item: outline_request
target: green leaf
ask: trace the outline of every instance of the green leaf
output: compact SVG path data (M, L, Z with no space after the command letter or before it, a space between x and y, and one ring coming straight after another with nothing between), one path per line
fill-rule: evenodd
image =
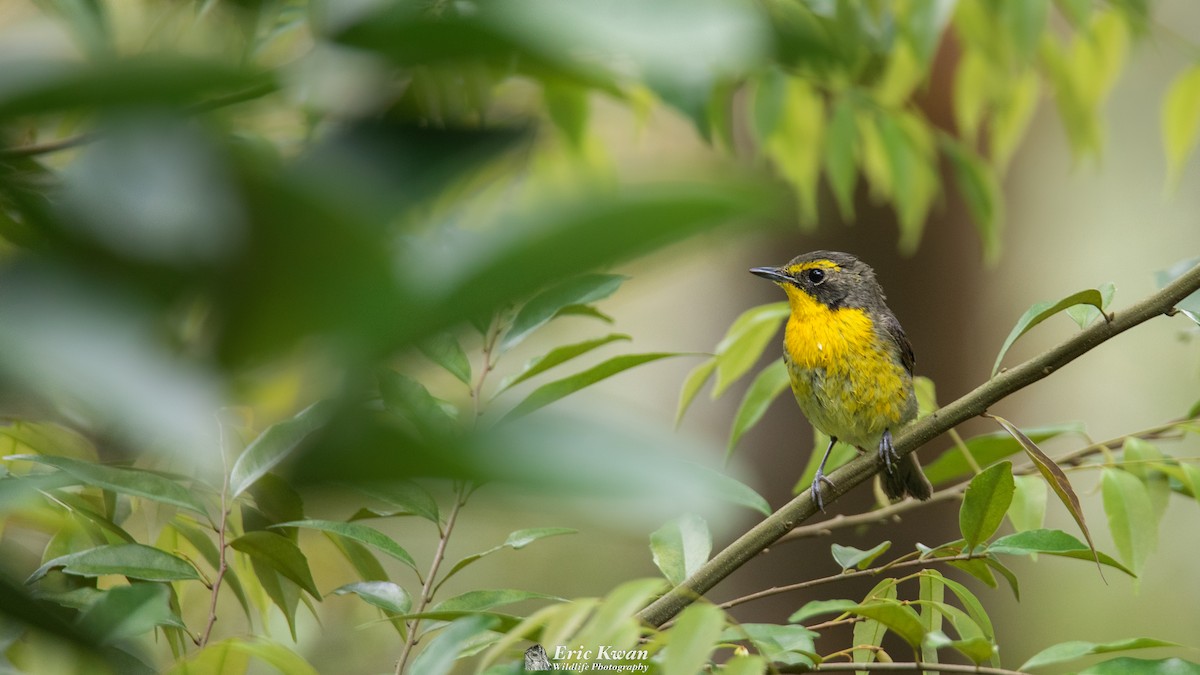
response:
M412 608L412 598L400 585L387 581L362 581L344 585L334 590L331 594L340 595L354 594L370 604L375 606L390 614L397 615L407 614Z
M987 549L988 553L1014 555L1028 555L1036 553L1093 561L1098 558L1100 563L1114 568L1133 576L1133 572L1108 555L1095 551L1069 534L1058 530L1041 529L1021 532L999 538L991 543Z
M419 516L436 524L440 522L440 516L437 504L433 497L421 485L408 481L391 481L384 483L365 483L354 486L361 491L370 496L402 509L405 513L409 513Z
M958 190L979 232L983 245L984 260L993 265L998 259L1000 252L1004 199L995 171L972 149L948 134L940 133L938 138L944 153L949 159Z
M576 533L579 531L573 528L555 527L547 527L543 528L531 528L514 531L507 538L503 546L518 550L538 540L549 537Z
M327 422L332 411L333 404L329 402L318 402L305 409L292 418L275 424L268 428L253 441L238 458L231 471L230 488L232 496L237 497L294 451L307 436Z
M1101 482L1104 508L1114 543L1121 558L1136 575L1140 574L1146 560L1156 547L1158 522L1145 484L1131 473L1118 469L1104 468Z
M160 475L136 469L112 467L84 462L68 458L44 455L17 455L6 458L35 462L55 467L85 484L103 489L166 503L207 516L205 508L195 495L180 483Z
M226 673L245 672L249 657L253 657L269 665L277 671L289 675L317 675L317 671L301 657L289 649L279 644L261 638L233 638L209 644L204 648L190 655L186 660L178 662L167 675L194 675L198 673L211 673L224 675Z
M453 407L432 395L421 382L409 376L390 370L383 370L378 374L379 388L385 409L398 415L409 422L415 430L430 442L437 442L452 436L458 427L457 421L452 413Z
M698 603L688 607L678 616L673 627L669 628L662 664L662 675L692 675L704 671L709 661L709 656L717 645L725 624L725 614L718 608L710 604Z
M591 305L569 305L557 311L555 318L567 316L576 316L590 318L612 325L615 321L611 316L601 312Z
M861 646L880 646L887 631L885 624L872 618L855 623L852 634L853 644ZM895 600L897 593L895 580L887 579L879 583L866 597L880 601ZM873 649L857 648L852 651L852 658L855 663L869 663L875 661L878 653ZM853 613L861 604L846 610Z
M256 562L263 563L297 585L315 598L320 598L320 593L315 585L305 556L298 546L289 539L281 535L266 531L250 531L229 542L232 548L249 556Z
M844 571L854 568L865 569L880 555L888 550L891 545L891 541L884 541L870 549L864 550L832 543L831 550L834 559Z
M922 648L943 649L949 647L961 653L966 656L977 665L981 665L994 657L997 648L991 641L981 637L953 640L940 631L933 631L926 635Z
M439 633L412 662L410 671L424 675L444 675L450 671L459 655L472 639L497 625L497 621L493 616L475 615L457 619Z
M858 133L855 117L855 102L852 96L842 96L837 101L830 115L824 155L825 169L843 221L851 221L854 217L854 196L858 173L856 157Z
M1052 646L1040 651L1020 666L1020 670L1042 667L1049 665L1069 662L1077 660L1086 656L1150 648L1167 647L1177 647L1182 646L1177 643L1150 638L1134 638L1107 643L1095 643L1080 641L1069 641Z
M428 611L434 612L443 611L456 611L475 612L487 610L497 607L535 599L552 600L565 603L565 599L555 596L535 592L511 589L472 590L449 598L438 603Z
M849 599L835 599L833 600L816 600L808 602L788 618L788 623L799 623L815 616L832 613L841 614L849 611L860 604Z
M924 638L924 630L920 617L911 607L890 599L884 599L877 601L861 604L847 610L852 614L876 621L901 638L915 648L919 647Z
M712 548L712 539L706 521L697 515L687 514L669 522L651 534L650 543L654 563L672 585L679 585L704 563L707 561Z
M771 509L767 501L752 488L724 473L703 465L689 462L685 464L690 471L689 476L695 480L697 484L703 486L704 493L727 502L750 508L766 516L771 515Z
M790 313L790 307L786 301L758 306L745 311L732 323L725 336L715 348L717 363L717 380L711 394L713 399L718 398L729 386L752 368L757 363L763 352Z
M292 521L271 525L272 528L297 527L315 529L335 534L373 547L399 561L416 571L415 561L407 551L392 539L374 529L358 523L311 519Z
M817 223L817 195L824 137L825 107L820 94L810 83L798 77L787 77L783 85L782 99L783 113L771 134L763 138L763 151L772 161L782 176L793 188L796 195L800 222L804 229L811 231Z
M979 474L968 484L959 513L959 522L960 530L966 543L966 550L973 550L977 545L987 541L998 529L1012 501L1015 489L1011 462L1004 461L990 467Z
M1200 138L1200 63L1187 69L1175 78L1169 88L1162 106L1162 140L1168 167L1168 184L1172 190L1177 187L1188 158Z
M1100 565L1099 555L1086 524L1079 500L1067 477L1060 467L1048 456L1027 436L1007 420L998 416L990 415L1021 444L1027 455L1077 523L1089 547L1095 555L1098 569Z
M971 625L977 629L981 635L989 640L994 640L995 634L993 625L986 611L977 596L964 585L952 579L945 577L935 570L925 570L921 573L938 577L943 586L950 589L953 594L958 598L971 620ZM972 636L963 631L956 621L956 629L959 633L960 637L967 638Z
M451 374L464 384L471 385L471 368L469 359L456 338L450 334L442 333L427 339L419 343L420 351L428 358Z
M1038 476L1022 476L1014 476L1015 484L1014 496L1007 515L1015 530L1020 531L1039 529L1043 527L1046 508L1047 494L1047 487L1045 481Z
M544 355L530 360L520 372L503 380L497 389L497 394L509 388L544 372L554 367L607 344L617 341L626 341L631 339L629 335L619 334L611 334L606 336L556 348Z
M1022 445L1007 432L1001 431L979 435L966 440L965 444L978 465L985 466L1022 451ZM959 448L953 446L923 468L932 483L936 485L966 476L973 475L973 469L963 456ZM1068 423L1041 427L1035 427L1027 429L1027 437L1038 443L1066 434L1084 434L1084 426L1080 423Z
M98 637L102 642L109 643L143 634L159 626L183 627L182 622L169 606L170 590L164 585L148 583L114 587L103 593L99 599L82 612L78 620L80 628Z
M785 363L780 359L763 369L748 388L735 416L730 435L726 455L727 461L741 437L760 421L773 401L790 387L790 377Z
M937 650L938 646L935 642L935 637L943 635L941 631L943 620L943 613L937 610L944 604L945 587L940 574L926 574L922 573L919 578L919 613L926 636L921 646L921 661L928 663L938 663Z
M721 635L722 641L746 640L770 662L779 664L812 666L821 659L816 653L814 641L818 634L799 625L783 625L752 623L742 623L727 627ZM762 675L762 670L755 675Z
M1044 301L1033 304L1018 321L1006 339L995 361L992 372L993 378L999 371L1003 358L1013 343L1029 330L1046 319L1072 306L1083 304L1090 305L1103 312L1104 300L1100 291L1095 289L1088 289L1071 295L1057 302Z
M725 662L720 673L723 675L761 675L768 672L768 662L763 656L755 655L744 655L737 655Z
M74 553L48 561L32 574L26 583L31 583L40 579L51 569L61 568L64 573L80 576L93 577L108 575L122 575L128 578L152 581L177 581L199 579L199 575L194 567L186 561L162 550L140 544L120 544L98 547Z
M1079 675L1200 675L1200 664L1178 658L1172 658L1153 660L1128 657L1120 657L1093 665L1080 672Z
M540 293L524 304L515 317L500 344L501 351L507 351L524 340L528 335L552 319L562 308L573 305L585 305L611 296L627 278L621 275L607 274L586 274L562 282Z
M509 421L519 418L607 378L634 367L665 358L679 356L679 353L663 353L632 354L614 357L580 373L543 385L533 392L505 415L504 420Z
M718 364L717 358L707 360L693 368L685 379L681 388L675 423L677 428L684 415L697 394L704 385L710 379Z
M484 557L507 548L518 550L538 540L549 537L577 533L576 529L557 527L547 527L545 528L534 528L518 530L511 533L503 544L494 547L481 552L469 555L459 560L447 573L443 578L443 582L467 566Z
M999 100L994 103L990 119L988 139L990 158L997 171L1003 173L1026 132L1037 108L1040 89L1040 79L1036 68L1028 68L1025 72L997 93Z
M955 74L955 83L953 89L953 106L956 125L960 136L968 143L974 143L981 127L985 109L992 96L993 80L990 62L981 50L967 49L959 61Z
M1066 309L1066 313L1079 324L1081 329L1085 328L1089 325L1097 318L1101 316L1101 311L1090 305L1077 305ZM1102 308L1106 310L1110 305L1115 293L1115 285L1112 281L1100 285L1097 290L1100 292L1102 299Z
M1019 581L1014 572L1002 563L999 560L995 555L989 554L985 560L989 568L1003 576L1008 583L1014 595L1014 599L1020 601L1020 592Z
M636 612L647 604L652 596L662 592L664 585L662 579L637 579L620 584L606 595L589 620L573 639L580 644L612 644L613 639L620 634L628 634L632 628L632 635L637 635L638 623L634 616Z

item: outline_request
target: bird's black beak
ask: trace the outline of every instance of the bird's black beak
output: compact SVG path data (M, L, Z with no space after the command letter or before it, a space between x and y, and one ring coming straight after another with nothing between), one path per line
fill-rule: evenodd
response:
M771 267L757 267L749 270L752 274L777 283L790 283L794 280L779 268Z

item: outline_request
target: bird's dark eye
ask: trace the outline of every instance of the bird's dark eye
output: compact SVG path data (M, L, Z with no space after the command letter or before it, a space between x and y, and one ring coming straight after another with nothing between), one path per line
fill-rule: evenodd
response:
M818 285L825 281L826 277L826 274L825 270L818 268L807 270L806 275L807 279L814 285Z

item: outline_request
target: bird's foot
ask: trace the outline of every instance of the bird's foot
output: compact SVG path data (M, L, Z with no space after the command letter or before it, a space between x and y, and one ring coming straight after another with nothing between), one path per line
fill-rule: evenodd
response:
M821 511L825 513L825 508L823 496L821 490L822 484L826 485L831 489L835 488L834 483L824 475L822 471L818 470L813 480L811 488L814 500Z
M879 445L879 454L880 460L884 465L889 474L894 473L895 466L899 463L900 458L893 446L890 430L885 430L881 438Z

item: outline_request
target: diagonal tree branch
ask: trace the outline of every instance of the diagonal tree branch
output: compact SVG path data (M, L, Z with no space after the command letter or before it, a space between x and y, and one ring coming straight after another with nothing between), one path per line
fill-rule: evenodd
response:
M1157 316L1174 314L1176 304L1200 288L1200 264L1154 294L1103 321L1099 321L1057 346L1015 367L1003 371L967 394L903 429L894 439L895 450L902 456L910 453L964 421L987 411L988 407L1007 396L1042 379L1104 342ZM660 626L737 569L773 544L799 524L814 516L818 511L810 490L806 490L748 531L698 569L683 582L639 612L638 618L653 626ZM873 452L857 458L830 474L833 485L822 492L827 504L874 476L881 468Z

